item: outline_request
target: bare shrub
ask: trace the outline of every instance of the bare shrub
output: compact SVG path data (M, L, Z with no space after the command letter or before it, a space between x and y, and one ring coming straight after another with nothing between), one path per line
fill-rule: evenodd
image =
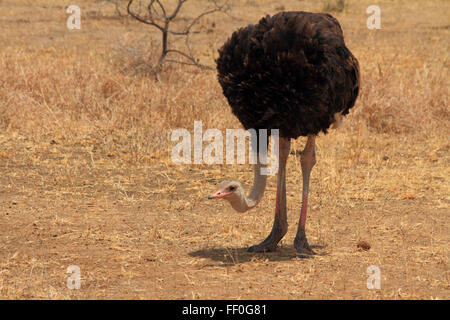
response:
M142 1L138 1L138 6L133 6L134 0L129 0L127 7L127 11L133 18L140 22L155 28L161 32L161 52L156 64L153 67L153 72L156 76L162 70L163 64L167 62L191 65L202 68L211 69L211 67L201 64L193 53L190 42L190 37L193 32L193 27L199 23L201 18L216 12L225 12L229 10L229 6L227 2L221 2L218 0L212 0L208 1L211 6L193 18L188 20L184 28L180 30L175 30L172 26L177 19L186 0L177 0L176 6L170 13L167 6L160 0L155 0L143 1L147 5L142 5ZM171 47L169 43L169 36L184 37L186 50L184 51ZM181 60L174 58L174 56L181 57Z

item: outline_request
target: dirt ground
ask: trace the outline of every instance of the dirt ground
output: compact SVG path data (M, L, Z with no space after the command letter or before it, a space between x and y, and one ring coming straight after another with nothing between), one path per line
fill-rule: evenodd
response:
M194 120L201 120L205 128L240 128L221 93L214 71L173 64L166 67L158 81L139 69L155 54L159 33L131 19L119 16L111 3L78 1L82 12L82 29L68 31L66 25L68 3L0 1L2 33L0 39L0 136L0 299L450 299L449 241L449 195L450 159L448 91L449 1L376 1L381 8L382 30L368 30L366 25L368 1L347 1L342 11L328 6L329 11L340 20L349 47L361 63L362 91L356 106L340 128L317 138L317 163L312 172L310 206L306 227L308 238L319 254L306 260L296 257L293 241L299 217L301 196L301 171L298 153L304 146L305 139L294 140L288 164L287 193L289 230L276 253L252 254L246 248L265 239L272 226L275 197L276 175L269 178L265 198L256 208L244 214L233 211L229 204L206 199L223 179L233 177L252 185L252 165L175 165L171 159L170 131L179 127L193 131ZM194 45L202 62L212 64L216 50L235 28L256 22L261 16L283 10L322 11L330 1L265 1L233 1L230 14L202 18ZM381 289L367 289L368 266L380 267ZM81 288L67 289L68 266L80 267ZM204 10L205 1L195 1L183 11L187 19ZM370 245L369 251L357 246L362 240ZM124 2L118 7L125 13Z

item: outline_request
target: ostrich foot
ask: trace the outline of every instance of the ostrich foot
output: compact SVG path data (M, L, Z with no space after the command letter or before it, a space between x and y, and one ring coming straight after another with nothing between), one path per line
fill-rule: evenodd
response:
M316 252L312 250L311 246L309 245L307 240L305 236L303 237L296 237L294 241L294 246L298 255L299 258L307 258L313 255L316 255Z
M247 252L271 252L276 251L277 247L277 242L276 242L273 240L266 239L266 240L260 243L261 244L254 245L248 248Z
M278 214L276 216L273 227L271 232L267 238L259 244L251 246L248 250L248 252L271 252L276 251L278 242L282 239L287 232L287 222L279 219Z

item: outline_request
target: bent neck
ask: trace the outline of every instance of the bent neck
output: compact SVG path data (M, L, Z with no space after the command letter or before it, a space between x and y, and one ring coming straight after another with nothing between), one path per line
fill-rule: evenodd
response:
M245 212L256 206L261 200L264 194L266 186L267 179L267 175L261 175L261 169L265 166L260 164L254 164L254 177L253 184L252 188L248 197L245 196L245 192L241 184L239 191L227 199L235 210L239 212Z

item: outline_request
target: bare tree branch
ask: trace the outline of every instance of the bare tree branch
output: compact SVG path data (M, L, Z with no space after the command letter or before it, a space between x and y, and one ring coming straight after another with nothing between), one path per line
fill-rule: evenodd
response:
M151 25L157 28L162 31L164 31L164 28L161 26L155 23L153 18L151 16L148 21L147 19L141 17L138 15L133 13L130 9L131 6L134 0L130 0L127 6L127 12L135 19L145 24Z
M147 10L149 14L149 20L154 20L152 21L158 20L164 22L165 24L167 20L167 16L164 8L160 2L159 0L151 0L148 6L147 5ZM156 8L154 7L154 3L157 3L161 9L162 15L161 17L157 12Z
M180 32L172 31L168 31L172 34L177 35L187 35L189 34L192 27L199 22L201 18L207 15L217 12L224 12L229 10L229 7L227 3L225 3L220 5L219 6L217 1L211 1L215 4L215 8L209 10L202 13L198 16L192 20L192 22L188 25L184 31Z
M161 9L161 10L163 13L164 18L168 19L167 18L167 15L164 7L159 0L155 0L157 4L158 4ZM153 1L152 2L153 4Z
M169 16L168 19L170 21L174 19L178 13L182 6L187 0L178 0L177 6L172 14L172 15Z
M190 21L183 31L175 31L170 29L171 23L175 21L183 6L188 0L177 0L177 4L172 13L168 15L166 8L161 0L150 0L147 9L148 15L142 16L138 13L133 12L131 8L134 0L129 0L127 7L128 14L138 21L156 28L162 32L162 48L160 56L154 70L155 74L161 71L164 62L184 64L196 66L205 69L211 69L211 67L200 64L193 54L190 44L190 35L193 33L192 28L199 23L202 17L217 12L222 12L226 13L230 8L227 0L210 0L214 7L201 13ZM188 52L184 52L176 49L169 49L168 42L169 34L176 36L185 36L185 44ZM180 61L172 59L166 59L168 54L180 56L187 61Z

